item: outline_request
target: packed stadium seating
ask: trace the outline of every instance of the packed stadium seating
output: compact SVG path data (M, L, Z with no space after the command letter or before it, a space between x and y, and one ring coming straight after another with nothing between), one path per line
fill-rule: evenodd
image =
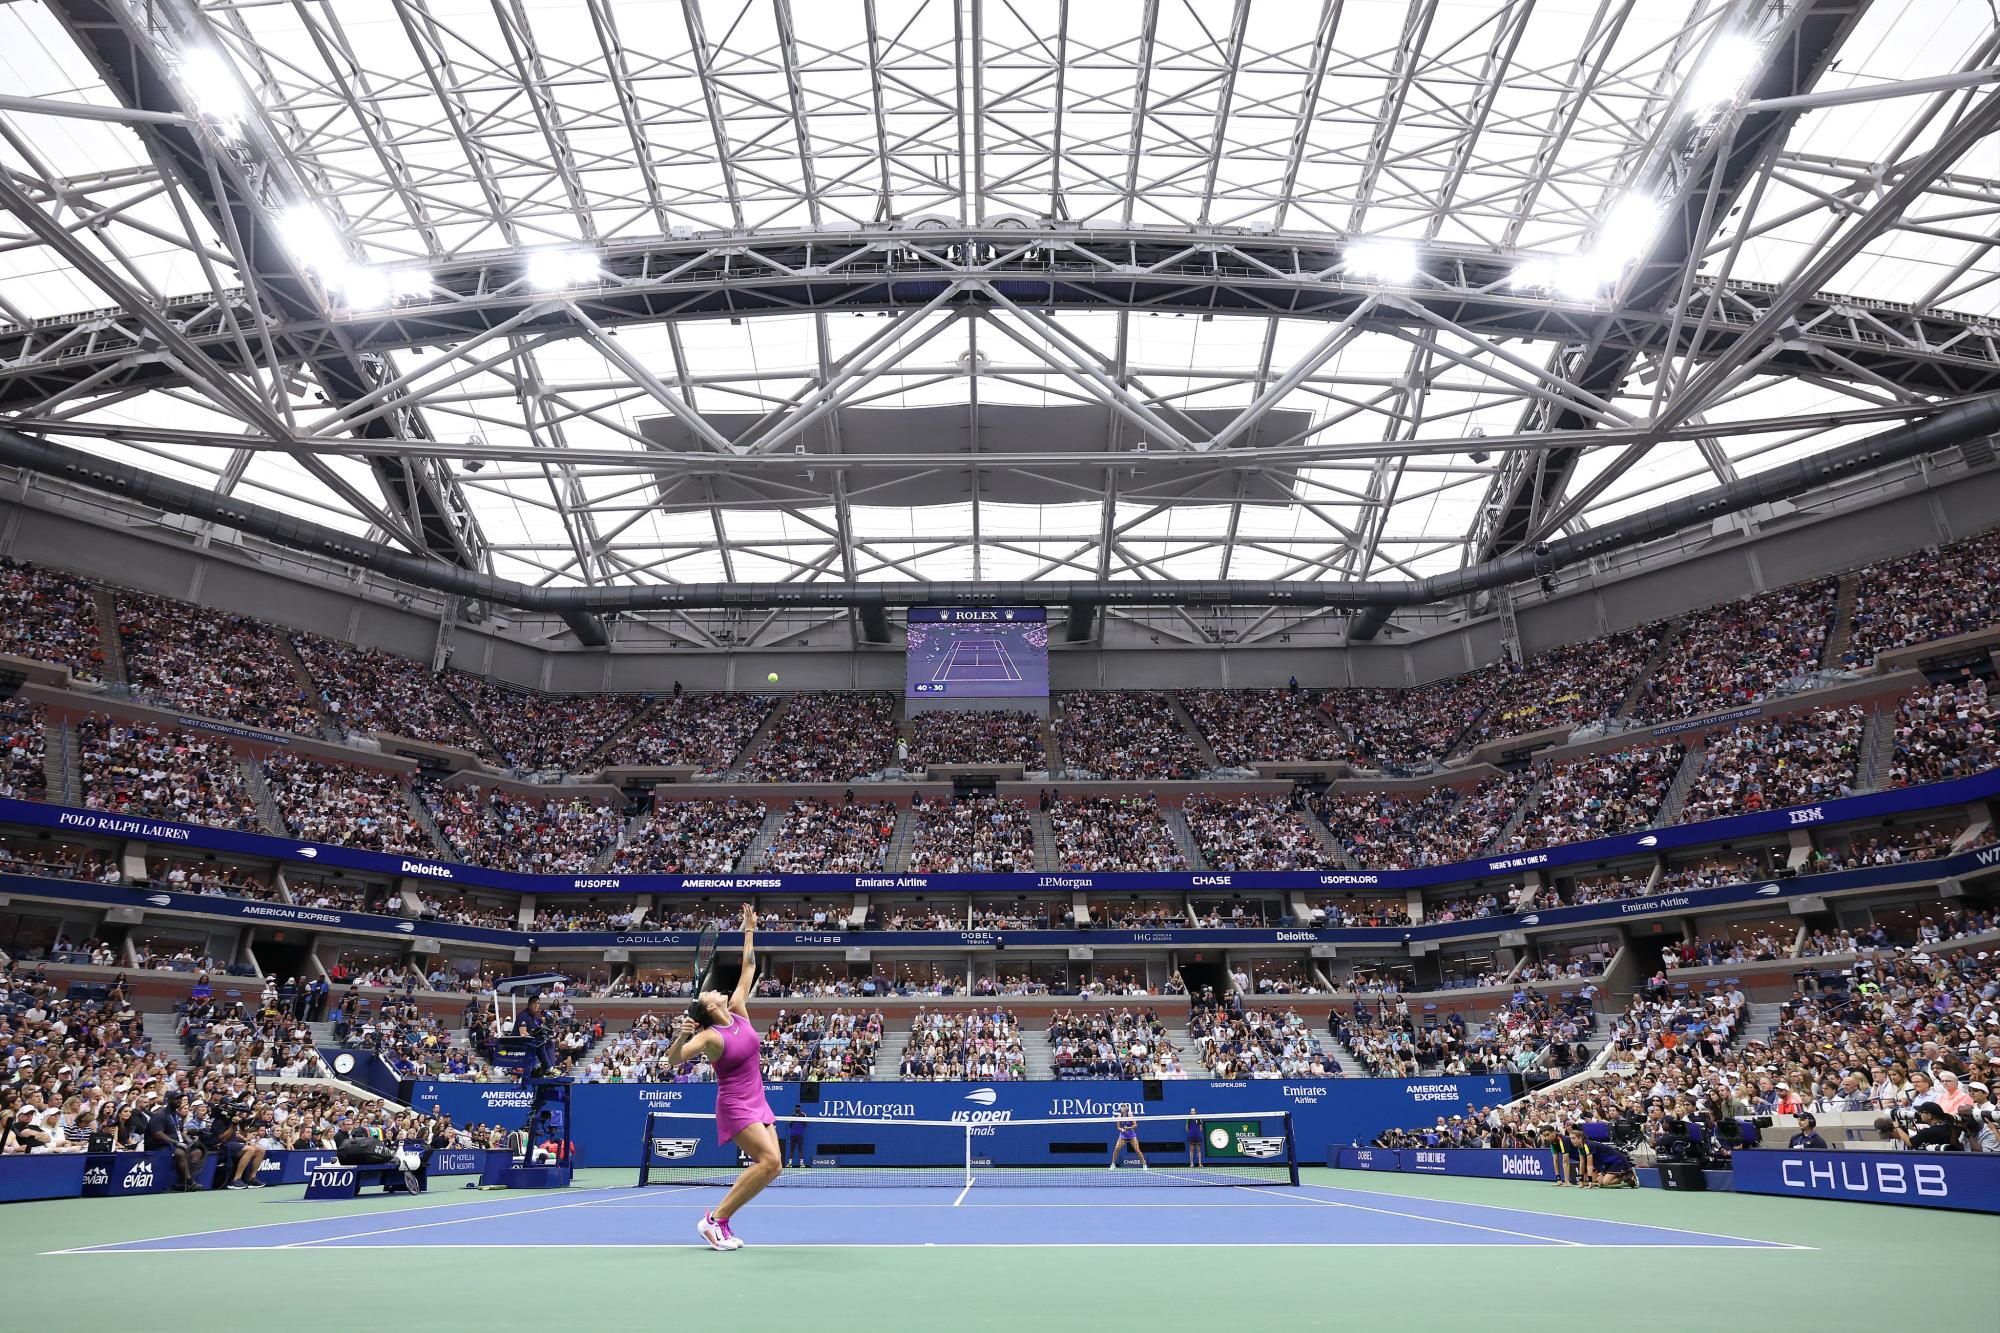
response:
M614 845L624 825L622 813L608 802L577 797L537 797L483 789L476 785L452 786L425 781L416 787L446 841L466 863L526 873L572 874L588 870Z
M882 869L887 845L897 822L897 811L892 803L851 800L833 801L807 798L792 802L766 848L759 869L782 873L826 872L831 873L861 873Z
M1197 1002L1191 1008L1188 1028L1197 1056L1213 1077L1227 1080L1331 1076L1340 1072L1339 1062L1327 1053L1304 1019L1294 1009L1243 1009Z
M401 778L390 772L356 766L329 764L281 751L263 762L264 777L289 831L298 838L378 851L434 856L438 850L407 804L407 789Z
M928 711L911 719L907 766L922 769L949 764L1018 764L1028 770L1044 770L1047 766L1041 715L1021 710Z
M1183 813L1203 858L1212 869L1238 871L1320 869L1344 864L1336 851L1318 838L1292 800L1281 796L1229 798L1195 797L1183 804Z
M1195 742L1165 694L1085 690L1059 695L1056 731L1063 769L1071 779L1086 778L1152 781L1197 777L1207 767Z
M1115 870L1178 870L1186 863L1157 803L1149 796L1070 797L1053 800L1047 816L1053 834L1058 862L1065 868Z
M492 757L492 747L437 673L410 657L356 647L301 631L290 636L320 693L323 710L344 731L362 734L387 733Z
M624 873L727 873L737 868L766 820L767 809L764 802L731 800L658 800L650 819L618 846L611 859L611 869Z
M1831 579L1804 583L1727 604L1684 617L1649 682L1638 714L1643 720L1655 722L1719 711L1755 702L1776 691L1793 677L1816 669L1833 619L1837 584Z
M279 630L255 619L122 589L117 595L118 625L126 673L133 690L140 696L203 716L284 731L316 733L320 721L282 644Z
M0 701L0 796L16 799L35 800L44 799L47 791L45 718L40 707L20 700Z
M1018 1017L1002 1007L969 1009L919 1008L913 1016L909 1038L898 1063L898 1077L909 1080L975 1080L983 1082L1020 1080L1027 1076Z
M78 680L97 680L103 672L104 654L99 642L94 591L89 584L61 572L15 561L0 555L0 653L67 667Z
M778 782L848 782L885 769L893 762L892 717L895 699L887 694L863 693L791 696L761 744L743 766L755 780Z
M258 828L258 811L230 746L217 736L169 728L88 718L76 726L83 803L91 809L245 830Z
M910 808L914 827L909 869L921 873L1027 872L1036 869L1037 861L1031 809L1018 798L972 795L951 799L927 798L917 795Z
M601 758L606 766L692 767L701 772L721 772L730 769L776 702L773 696L757 694L689 693L678 691L659 700L613 742Z

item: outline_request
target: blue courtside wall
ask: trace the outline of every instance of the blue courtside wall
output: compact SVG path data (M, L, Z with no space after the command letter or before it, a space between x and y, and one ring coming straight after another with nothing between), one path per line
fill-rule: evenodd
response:
M1508 1080L1501 1076L1426 1079L1298 1079L1233 1082L1167 1080L1160 1100L1146 1101L1140 1082L909 1083L896 1081L819 1084L820 1103L806 1110L819 1118L992 1121L1061 1118L1105 1118L1129 1109L1145 1115L1214 1118L1258 1112L1290 1112L1300 1161L1325 1164L1334 1146L1367 1140L1383 1130L1489 1107L1510 1098ZM686 1136L713 1141L714 1083L681 1084L577 1084L571 1095L578 1166L636 1166L648 1112L693 1112ZM496 1123L512 1129L524 1123L529 1107L529 1091L512 1085L420 1081L413 1086L411 1101L419 1111L441 1106L459 1123ZM766 1084L767 1097L776 1115L791 1115L800 1098L798 1084Z
M1968 1153L1924 1153L1865 1151L1759 1150L1740 1149L1731 1155L1736 1192L2000 1213L2000 1155Z

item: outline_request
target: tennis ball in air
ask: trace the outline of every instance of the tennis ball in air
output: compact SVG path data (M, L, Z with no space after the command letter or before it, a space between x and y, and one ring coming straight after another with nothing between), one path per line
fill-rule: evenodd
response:
M779 680L779 674L775 672L771 672L767 676L768 683L776 684Z

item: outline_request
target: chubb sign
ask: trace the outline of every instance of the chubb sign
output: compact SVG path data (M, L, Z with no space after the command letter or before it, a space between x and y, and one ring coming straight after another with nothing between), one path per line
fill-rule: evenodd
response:
M1808 1151L1740 1150L1732 1158L1734 1189L1740 1193L1772 1194L2000 1213L2000 1154L1889 1153L1869 1151Z

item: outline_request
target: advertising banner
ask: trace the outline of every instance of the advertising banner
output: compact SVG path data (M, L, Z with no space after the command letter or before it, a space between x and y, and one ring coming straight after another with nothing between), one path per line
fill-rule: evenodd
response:
M799 1084L766 1084L766 1095L775 1114L840 1118L956 1121L976 1125L1040 1119L1103 1119L1109 1151L1109 1118L1126 1113L1231 1120L1269 1112L1288 1112L1306 1160L1325 1161L1322 1145L1371 1139L1383 1129L1486 1108L1509 1099L1508 1081L1503 1075L1420 1080L1370 1079L1207 1081L1167 1080L1159 1099L1146 1100L1141 1082L942 1083L875 1082L819 1084L817 1103L804 1102ZM710 1144L714 1141L715 1084L578 1084L571 1090L578 1166L637 1166L648 1112L694 1113L675 1133ZM532 1096L527 1089L508 1085L421 1081L413 1085L412 1103L420 1112L442 1106L458 1124L495 1124L512 1129L524 1124ZM1180 1141L1179 1125L1167 1137Z
M1962 805L2000 795L2000 768L1966 778L1872 793L1813 805L1765 811L1414 870L1219 872L1046 872L1027 874L963 874L531 875L406 856L26 801L0 799L0 822L264 857L308 866L353 869L397 877L544 894L777 892L816 895L857 892L1006 893L1049 890L1095 892L1198 891L1205 888L1315 891L1362 888L1406 889L1464 882L1527 869L1607 860L1634 854L1784 832L1789 829ZM421 926L422 933L443 938L504 937L509 943L521 938L516 933L433 923ZM260 904L275 913L305 910Z
M2000 1154L1866 1151L1738 1149L1732 1156L1736 1192L2000 1213Z

